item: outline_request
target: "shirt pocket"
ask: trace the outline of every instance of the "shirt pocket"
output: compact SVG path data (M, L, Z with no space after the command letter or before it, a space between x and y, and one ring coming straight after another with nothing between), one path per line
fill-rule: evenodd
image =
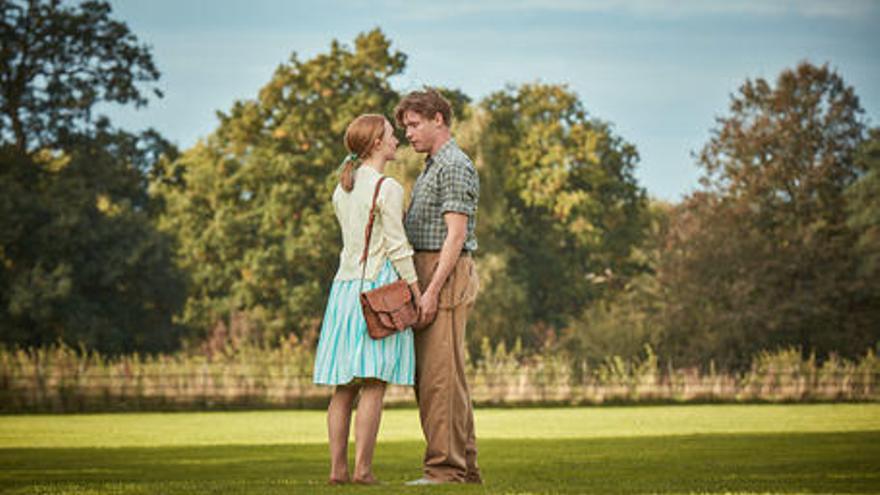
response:
M440 173L433 173L429 178L428 176L424 184L424 192L423 190L424 203L429 209L434 210L439 209L442 205L440 177Z
M438 196L438 192L435 185L428 180L426 180L416 186L412 199L411 207L409 213L415 218L423 220L427 218L434 207L435 200Z

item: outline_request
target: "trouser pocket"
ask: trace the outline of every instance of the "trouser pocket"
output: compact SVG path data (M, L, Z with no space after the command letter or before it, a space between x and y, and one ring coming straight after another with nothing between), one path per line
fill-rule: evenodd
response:
M468 256L463 256L458 259L455 267L441 290L439 304L439 309L449 309L457 307L463 304L472 305L475 301L479 288L479 281L476 270L475 264L472 258Z

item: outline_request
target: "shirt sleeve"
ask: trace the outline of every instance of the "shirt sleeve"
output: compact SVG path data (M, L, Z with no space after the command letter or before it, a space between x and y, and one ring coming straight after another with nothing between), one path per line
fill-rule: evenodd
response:
M439 172L440 178L440 193L442 205L442 213L451 212L457 212L471 216L475 215L477 204L477 194L475 186L476 180L474 176L477 171L465 161L456 160L445 164Z
M383 192L381 196L383 200L380 213L387 252L388 257L401 277L409 283L417 282L417 278L412 257L414 252L407 238L403 224L404 200L404 192L402 186L392 179L388 179L382 186Z

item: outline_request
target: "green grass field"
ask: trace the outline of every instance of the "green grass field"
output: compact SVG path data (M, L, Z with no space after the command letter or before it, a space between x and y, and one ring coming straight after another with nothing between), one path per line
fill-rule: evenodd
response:
M719 493L880 493L880 404L840 404L836 405L719 405L542 409L478 409L476 418L480 461L486 483L481 486L404 487L403 482L420 476L422 445L415 409L386 410L374 467L382 486L326 486L327 454L323 411L223 412L0 417L0 489L3 493L152 494L191 493L253 494L310 493Z

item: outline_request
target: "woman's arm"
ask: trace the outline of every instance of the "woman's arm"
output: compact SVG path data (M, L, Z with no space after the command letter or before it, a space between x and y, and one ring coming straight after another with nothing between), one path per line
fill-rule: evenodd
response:
M401 278L411 285L417 285L417 277L412 257L414 252L407 238L403 224L403 199L404 195L402 186L394 180L387 180L384 186L383 202L380 214L382 222L383 231L386 243L387 255Z

